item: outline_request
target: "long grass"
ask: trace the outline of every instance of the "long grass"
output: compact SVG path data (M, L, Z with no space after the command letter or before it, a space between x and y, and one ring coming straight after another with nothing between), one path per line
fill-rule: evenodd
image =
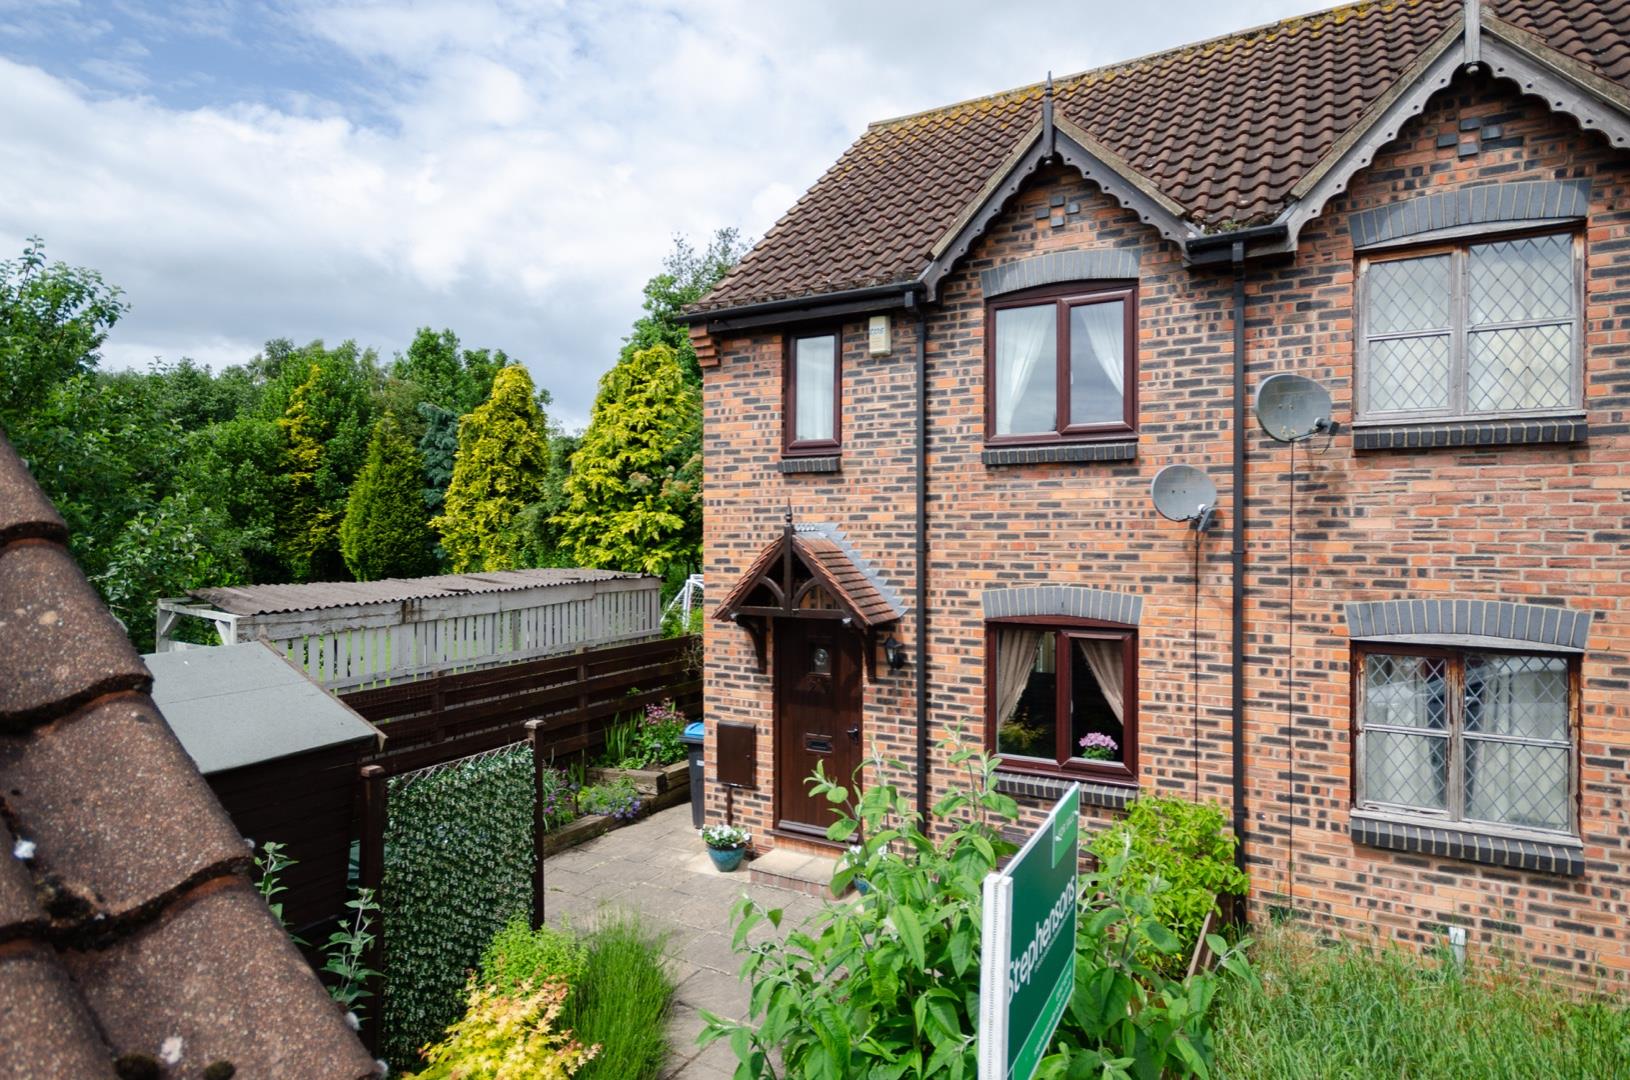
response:
M601 1045L599 1054L577 1074L575 1080L657 1080L667 1058L666 1021L676 986L664 957L666 938L647 929L633 915L609 916L582 939L586 949L582 969L567 1005L567 1025L581 1043Z
M1253 948L1252 961L1262 979L1259 986L1236 985L1221 1006L1216 1032L1218 1073L1230 1080L1499 1080L1534 1077L1549 1080L1616 1080L1630 1077L1630 1011L1623 996L1609 1001L1584 999L1507 965L1461 971L1447 958L1425 957L1394 947L1376 948L1344 944L1322 946L1302 930L1282 926L1268 930Z

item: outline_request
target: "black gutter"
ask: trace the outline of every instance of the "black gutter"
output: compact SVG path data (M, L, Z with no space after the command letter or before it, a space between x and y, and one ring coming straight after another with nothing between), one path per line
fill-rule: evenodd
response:
M1282 221L1190 238L1184 245L1185 255L1190 265L1208 265L1234 261L1235 257L1232 253L1235 246L1267 241L1282 241L1289 236L1289 226Z
M1233 829L1237 840L1235 858L1238 869L1246 869L1245 742L1244 715L1245 701L1245 573L1247 496L1246 485L1247 422L1248 414L1245 362L1246 314L1246 275L1245 260L1246 238L1236 237L1232 246L1234 318L1233 363L1234 412L1233 423L1233 493L1231 570L1232 594L1231 630L1232 640L1231 671L1231 698L1232 724L1231 740Z
M929 804L929 764L927 638L928 603L927 588L928 561L927 522L927 371L926 348L927 322L923 307L918 303L915 307L916 319L916 431L915 464L916 475L915 516L916 603L915 682L917 739L916 760L918 773L917 808L923 831L927 833Z
M709 310L682 311L677 320L684 324L724 322L770 315L776 315L808 309L815 311L833 306L873 300L884 301L893 300L896 305L904 305L922 288L918 282L913 281L904 283L853 289Z

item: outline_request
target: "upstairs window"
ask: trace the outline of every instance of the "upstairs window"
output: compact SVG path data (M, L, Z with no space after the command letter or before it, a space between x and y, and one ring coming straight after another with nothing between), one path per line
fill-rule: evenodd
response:
M1575 832L1573 666L1567 656L1446 650L1399 646L1398 651L1370 646L1357 654L1357 805L1363 809L1505 828L1570 834Z
M988 443L1028 443L1111 437L1135 431L1136 405L1135 345L1136 337L1136 290L1124 287L1094 291L1074 289L993 302L987 309L986 418Z
M1136 776L1136 641L1134 631L1003 623L993 626L991 635L990 722L989 747L1003 759L1005 769L1128 781Z
M840 336L834 332L789 337L784 381L786 389L784 450L789 454L833 454L841 447L841 379Z
M1581 239L1571 234L1551 234L1454 245L1362 259L1359 268L1361 343L1359 362L1359 420L1467 419L1576 412L1582 408L1580 297Z

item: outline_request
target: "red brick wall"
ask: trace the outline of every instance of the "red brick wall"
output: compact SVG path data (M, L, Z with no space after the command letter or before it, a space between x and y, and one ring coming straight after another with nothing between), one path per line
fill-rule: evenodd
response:
M1329 926L1433 941L1446 921L1468 925L1472 950L1509 949L1585 977L1598 967L1630 977L1630 824L1625 801L1630 732L1624 704L1630 680L1630 530L1624 527L1630 464L1625 413L1630 397L1630 262L1626 262L1625 157L1534 102L1469 82L1446 91L1305 230L1296 259L1250 269L1248 323L1248 382L1280 370L1309 374L1334 389L1339 420L1351 417L1353 255L1345 224L1348 212L1472 181L1593 177L1596 181L1588 239L1587 372L1591 438L1586 446L1355 453L1346 434L1318 456L1300 447L1295 654L1290 663L1285 566L1286 448L1250 430L1246 717L1253 914L1287 901L1290 841L1284 691L1287 666L1297 689L1294 906ZM1204 467L1219 485L1222 522L1201 547L1199 595L1199 797L1226 803L1231 795L1229 654L1233 307L1228 274L1184 269L1178 250L1068 169L1036 176L948 279L929 318L930 696L933 738L983 737L985 668L984 588L1062 583L1141 594L1139 682L1141 788L1194 795L1195 690L1190 673L1193 533L1153 513L1147 484L1159 467L1179 461ZM1598 612L1583 670L1582 821L1588 872L1577 880L1359 847L1349 839L1349 651L1343 603L1449 595L1513 601L1561 601ZM913 324L897 315L892 356L866 357L863 322L844 327L844 448L841 474L780 475L782 337L777 332L718 339L719 366L705 370L706 566L710 596L722 597L758 551L776 537L789 499L799 520L836 522L903 597L913 595ZM1138 253L1140 434L1135 462L996 467L983 465L983 268L1051 250L1125 248ZM773 787L771 676L758 674L747 632L711 621L706 632L708 720L742 719L759 725L759 792L739 795L734 807L765 849ZM865 729L887 754L913 761L914 673L909 666L865 687ZM1498 118L1505 131L1470 158L1435 143L1470 115ZM1058 228L1036 214L1055 194L1081 206ZM955 781L939 758L931 776L936 794ZM909 644L918 632L914 615L897 632ZM723 818L722 796L710 794L710 819Z

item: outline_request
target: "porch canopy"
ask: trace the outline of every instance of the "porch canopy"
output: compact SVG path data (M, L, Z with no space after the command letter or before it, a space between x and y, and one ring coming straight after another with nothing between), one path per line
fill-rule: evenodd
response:
M766 670L766 623L770 618L832 619L857 630L872 645L879 631L902 620L905 609L898 596L854 549L836 527L823 524L789 524L779 538L762 550L716 610L714 618L743 626L752 636L761 673ZM868 670L873 669L875 649L866 649Z

